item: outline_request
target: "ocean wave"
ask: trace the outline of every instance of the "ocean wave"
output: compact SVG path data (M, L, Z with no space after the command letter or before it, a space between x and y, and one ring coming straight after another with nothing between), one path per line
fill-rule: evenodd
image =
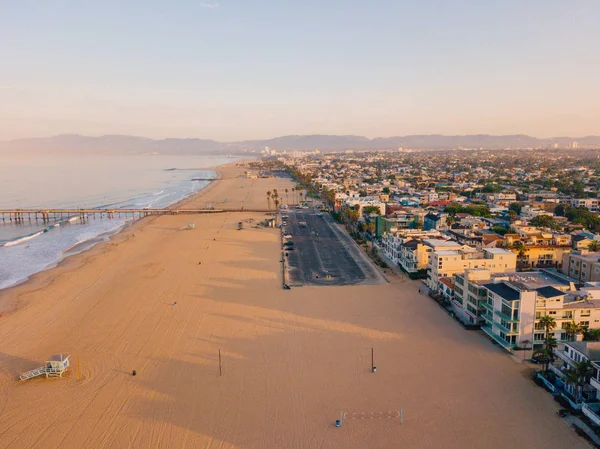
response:
M21 237L18 238L4 243L2 246L9 247L14 246L19 244L33 239L45 233L49 229L45 229L40 231L39 231L29 235Z

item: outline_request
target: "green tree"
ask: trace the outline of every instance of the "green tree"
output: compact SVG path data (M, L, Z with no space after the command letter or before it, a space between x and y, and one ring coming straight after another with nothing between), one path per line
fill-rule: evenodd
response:
M584 340L587 341L600 341L600 329L589 329L585 328L583 332L584 332Z
M382 193L384 194L388 194L388 195L390 194L390 190L389 187L385 187L382 189Z
M267 191L266 196L267 194L268 205L268 209L271 209L271 197L272 193L271 191Z
M367 216L374 213L379 215L381 214L380 209L378 206L364 206L362 210L362 214Z
M583 394L583 389L590 379L592 374L592 366L590 361L587 360L579 362L576 362L573 368L567 371L567 378L569 383L574 386L575 394L575 398L576 402L580 402L582 398Z
M600 250L600 242L595 240L594 240L589 243L588 248L590 251L595 252L599 250Z
M517 214L515 215L520 215L523 205L523 203L518 202L514 202L509 204L509 211L513 211Z
M530 225L538 227L551 228L555 228L557 224L553 217L548 215L539 215L530 220Z
M570 322L565 324L564 327L566 333L569 340L571 341L575 341L575 338L578 333L583 333L584 329L578 322L577 324L574 320Z

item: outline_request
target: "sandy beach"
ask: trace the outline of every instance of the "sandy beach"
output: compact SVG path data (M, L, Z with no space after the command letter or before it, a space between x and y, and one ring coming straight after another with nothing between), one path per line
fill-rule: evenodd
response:
M141 220L107 242L76 256L14 288L0 292L0 373L0 448L309 448L585 448L589 446L556 414L558 407L550 395L533 384L529 371L476 332L465 331L429 298L418 293L419 283L397 279L382 285L282 288L279 229L245 227L236 231L238 221L265 219L265 213L226 213L208 215L155 217ZM186 202L186 207L267 208L266 192L277 188L282 198L295 184L285 179L246 179L236 163L220 167L220 180ZM64 379L35 378L20 383L18 374L41 365L50 354L71 353L71 369ZM347 413L342 428L333 426L341 411ZM371 347L375 354L376 373L371 373ZM189 222L195 222L196 230L182 231ZM394 414L403 409L403 424ZM219 376L219 350L222 358L222 372ZM77 375L78 359L81 365L81 381Z

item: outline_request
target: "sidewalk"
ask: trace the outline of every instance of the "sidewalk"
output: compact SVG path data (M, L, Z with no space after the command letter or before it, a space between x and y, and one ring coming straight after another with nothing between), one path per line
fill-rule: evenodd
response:
M570 415L564 418L566 422L570 425L574 424L583 429L584 432L589 436L591 440L595 443L596 447L600 447L600 439L594 432L587 424L577 417L572 415Z

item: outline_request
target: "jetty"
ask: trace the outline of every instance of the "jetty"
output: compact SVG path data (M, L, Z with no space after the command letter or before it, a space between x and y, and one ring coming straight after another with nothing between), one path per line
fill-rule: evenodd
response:
M6 209L0 210L0 218L3 223L10 222L20 223L36 221L41 221L45 223L52 221L61 221L75 217L85 221L90 217L97 218L103 218L126 217L139 218L156 215L178 215L203 214L233 212L275 212L274 210L264 209L208 209L203 209Z

